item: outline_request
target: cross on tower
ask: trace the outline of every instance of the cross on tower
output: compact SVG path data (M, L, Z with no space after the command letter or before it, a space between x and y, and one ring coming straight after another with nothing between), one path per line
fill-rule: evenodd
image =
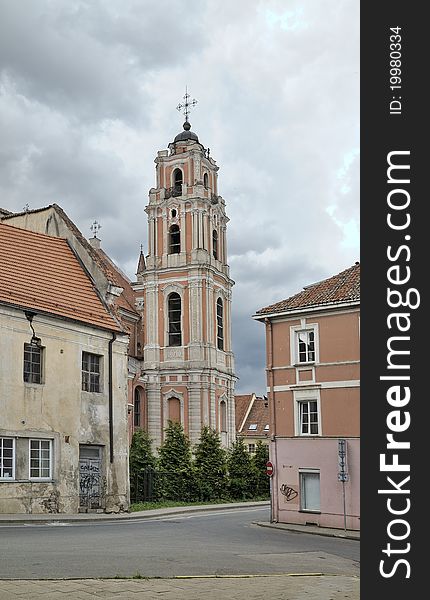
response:
M97 238L97 234L100 229L101 229L101 225L95 220L91 226L90 228L94 235L94 238Z
M183 97L184 103L179 103L176 109L181 112L184 108L183 113L185 117L185 121L188 122L188 116L190 112L190 107L194 107L197 103L196 99L189 100L191 96L188 93L187 88L186 86L186 91L184 96Z

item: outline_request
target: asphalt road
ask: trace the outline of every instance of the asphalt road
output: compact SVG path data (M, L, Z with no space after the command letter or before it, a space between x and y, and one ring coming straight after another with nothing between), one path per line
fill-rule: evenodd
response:
M171 577L183 575L212 575L313 573L359 575L359 541L333 538L260 527L252 521L269 521L269 508L248 508L180 515L143 520L133 520L104 523L0 525L0 578L32 579L55 578L90 578L140 575L144 577Z

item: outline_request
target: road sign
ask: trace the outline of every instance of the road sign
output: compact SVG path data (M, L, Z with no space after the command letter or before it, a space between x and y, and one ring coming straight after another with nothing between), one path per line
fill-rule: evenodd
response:
M267 461L269 462L266 462L266 473L269 477L273 476L274 470L274 469L273 465L271 461Z
M339 469L338 474L338 480L342 482L348 482L347 461L347 445L345 439L338 439L338 465Z

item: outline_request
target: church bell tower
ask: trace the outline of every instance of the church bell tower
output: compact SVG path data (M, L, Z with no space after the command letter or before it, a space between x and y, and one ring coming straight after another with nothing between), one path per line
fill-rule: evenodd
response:
M148 254L137 275L138 282L134 289L143 295L145 336L143 369L146 376L147 429L157 448L163 440L163 432L169 420L180 421L193 444L198 441L202 427L207 424L219 432L224 446L230 446L235 439L234 376L234 359L231 342L231 290L234 283L230 278L227 260L227 222L224 199L218 193L218 166L191 128L188 117L190 108L196 104L186 91L183 103L178 106L185 114L183 129L168 146L168 150L159 151L156 158L156 187L149 190L149 203L145 209L148 216Z

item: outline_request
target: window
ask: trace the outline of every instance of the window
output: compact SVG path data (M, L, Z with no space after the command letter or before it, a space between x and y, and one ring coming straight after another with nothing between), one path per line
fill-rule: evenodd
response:
M42 360L43 348L30 344L24 344L24 365L23 376L24 382L40 384L42 383L42 369L43 365Z
M181 404L179 398L174 397L170 397L168 401L168 419L173 422L180 423L181 423Z
M250 424L248 429L251 430L257 430L257 425L256 423L252 423Z
M0 438L0 479L15 479L15 440L12 438Z
M217 317L217 347L220 351L224 349L223 322L223 303L221 299L222 298L218 298L216 307Z
M30 479L51 479L51 440L36 439L30 439Z
M269 431L269 424L266 424L264 428L264 431Z
M315 362L315 334L314 330L306 330L304 331L297 332L298 354L298 362L302 363L307 362Z
M169 254L175 254L180 253L180 229L177 224L173 224L169 230Z
M252 444L248 444L248 452L251 454L255 453L256 448L254 443L250 443Z
M320 512L320 473L313 471L302 471L299 473L300 487L300 510L307 511Z
M226 403L223 399L220 403L220 424L221 432L227 432L227 408Z
M134 396L134 426L136 427L140 427L141 425L141 404L140 393L138 389L135 389Z
M299 435L319 435L319 425L318 404L317 400L308 400L304 401L299 401Z
M89 392L101 392L100 377L101 356L86 352L82 352L82 390Z
M213 230L212 239L212 248L213 256L217 261L218 259L218 234L216 230Z
M173 173L173 196L179 196L182 194L182 190L183 176L182 172L180 169L176 169Z
M181 325L181 299L178 293L173 293L169 294L168 301L168 346L182 346Z
M208 174L206 173L204 173L203 181L205 189L206 188L207 190L208 186Z

